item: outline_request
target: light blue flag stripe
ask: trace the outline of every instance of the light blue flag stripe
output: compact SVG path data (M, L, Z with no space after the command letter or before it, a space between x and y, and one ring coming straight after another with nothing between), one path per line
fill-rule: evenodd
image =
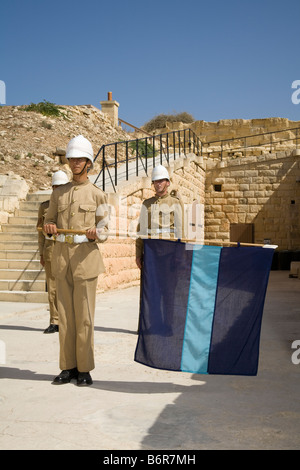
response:
M198 373L207 373L208 369L208 361L216 294L220 256L222 247L204 246L194 248L191 272L190 287L188 300L186 322L183 343L181 366L182 371Z

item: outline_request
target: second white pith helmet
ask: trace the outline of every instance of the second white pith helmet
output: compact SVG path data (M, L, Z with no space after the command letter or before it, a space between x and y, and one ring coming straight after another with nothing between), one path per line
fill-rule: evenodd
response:
M69 179L67 175L64 171L60 170L59 170L53 174L52 177L52 186L56 186L63 185L69 182Z
M93 168L93 150L92 145L88 139L81 135L78 135L70 140L67 146L66 155L66 159L73 158L80 158L84 157L90 160L92 164L91 168Z
M170 180L169 174L167 170L164 166L160 165L157 165L152 171L152 178L151 176L152 181L154 181L164 179Z

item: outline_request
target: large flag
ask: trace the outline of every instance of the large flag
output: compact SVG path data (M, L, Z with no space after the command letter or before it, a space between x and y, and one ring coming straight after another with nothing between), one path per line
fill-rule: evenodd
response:
M258 367L260 334L265 297L274 249L259 247L228 247L196 245L173 241L151 239L144 241L144 264L142 280L139 335L135 353L135 361L155 368L204 374L256 375Z

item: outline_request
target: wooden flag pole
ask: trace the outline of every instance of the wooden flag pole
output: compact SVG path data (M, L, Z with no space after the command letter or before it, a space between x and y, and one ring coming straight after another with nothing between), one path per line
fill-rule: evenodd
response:
M86 230L68 229L60 229L58 228L56 229L58 234L67 234L86 235ZM107 231L108 232L103 232L103 235L117 236L122 237L128 237L132 236L126 233ZM43 227L37 227L37 231L41 232L43 231Z
M71 234L84 235L86 234L86 230L67 229L61 229L57 228L57 233L67 234ZM37 227L38 232L39 231L43 231L43 227Z
M263 247L265 244L259 244L239 242L233 242L221 240L205 240L182 238L174 238L164 237L158 236L160 237L154 237L150 235L144 235L146 236L141 235L140 238L145 239L160 239L164 240L175 241L179 240L185 243L195 243L203 245L206 244L224 244L234 246L246 246ZM68 234L86 235L86 230L66 229L57 229L57 233ZM126 238L128 237L133 238L132 234L119 232L113 232L109 231L102 234L110 236L122 237ZM37 227L37 231L43 231L43 227Z
M232 242L221 240L201 240L197 239L179 238L175 238L173 239L169 238L159 237L159 239L169 240L171 241L175 241L179 240L185 243L195 243L203 245L206 244L225 244L243 246L251 246L262 247L265 245L261 244L248 243L238 242ZM145 238L152 239L151 235L143 237L140 238Z
M261 244L248 243L238 242L232 242L221 240L204 240L203 243L206 244L223 244L232 245L247 246L251 246L262 247L265 245ZM187 242L190 240L183 240Z

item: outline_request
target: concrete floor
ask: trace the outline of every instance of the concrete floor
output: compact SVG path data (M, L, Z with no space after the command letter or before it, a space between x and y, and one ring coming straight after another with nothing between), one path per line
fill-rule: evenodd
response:
M99 294L97 298L95 329L95 347L96 367L92 374L94 385L80 389L75 383L59 386L51 385L52 378L58 374L58 334L44 335L43 330L49 323L49 313L45 304L0 303L0 449L83 450L90 449L127 450L278 449L300 449L300 364L293 364L292 357L300 358L300 279L289 279L289 271L272 271L267 292L262 327L259 368L257 377L200 375L157 370L145 367L133 361L137 337L139 287ZM299 356L291 344L299 339Z

